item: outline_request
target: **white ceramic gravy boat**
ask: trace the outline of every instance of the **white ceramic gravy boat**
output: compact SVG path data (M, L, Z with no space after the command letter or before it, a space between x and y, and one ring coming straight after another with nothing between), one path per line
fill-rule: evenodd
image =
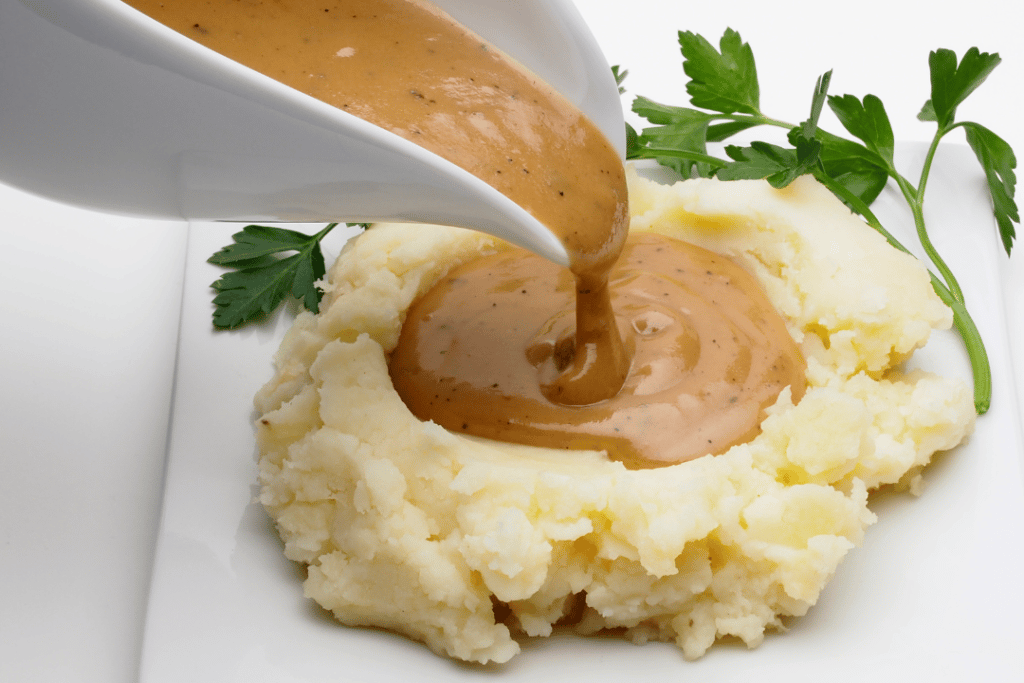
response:
M112 213L203 220L309 222L392 220L460 225L493 234L565 265L567 256L557 239L527 212L472 175L412 143L270 79L201 46L117 0L0 0L0 181L52 199ZM625 146L622 107L608 64L571 0L434 0L440 7L542 77L591 117L622 154Z

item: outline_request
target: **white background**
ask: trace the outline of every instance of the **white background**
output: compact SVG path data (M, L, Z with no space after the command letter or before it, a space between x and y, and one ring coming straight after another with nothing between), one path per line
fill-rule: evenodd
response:
M187 233L184 224L149 222L82 212L0 187L0 378L0 680L117 683L136 680L159 515ZM739 31L753 47L758 63L764 111L795 122L804 118L816 76L834 68L832 93L877 94L886 103L898 140L923 141L931 129L913 118L928 95L927 52L941 46L961 53L972 45L1002 54L1004 62L958 113L993 129L1024 155L1020 119L1024 65L1020 39L1020 10L1008 0L977 0L959 5L894 1L863 0L849 5L804 1L706 3L578 0L610 62L629 68L628 91L668 103L686 104L675 31L694 30L715 41L727 25ZM1012 602L1005 622L997 623L990 642L1007 647L1022 635L1016 616L1024 605ZM953 586L950 605L969 610L971 599L963 586ZM897 639L916 637L899 631L900 615L880 616ZM1004 277L1020 286L1021 255ZM986 629L960 610L955 620L970 629ZM1005 389L1011 368L999 367L995 378ZM879 590L900 591L899 584L879 578ZM208 311L195 302L185 315L207 315ZM240 377L238 381L258 386L263 377ZM994 581L1011 574L1004 567L992 574ZM701 677L707 681L715 669L702 665ZM975 225L964 225L964 239L970 241ZM812 616L802 628L812 627L824 617ZM1023 319L1018 303L1011 326ZM877 535L896 532L883 525ZM999 592L985 586L987 597Z

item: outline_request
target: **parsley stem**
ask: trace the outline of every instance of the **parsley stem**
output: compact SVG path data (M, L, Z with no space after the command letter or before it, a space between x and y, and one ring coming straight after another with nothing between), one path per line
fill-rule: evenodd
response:
M930 270L929 275L933 289L942 301L952 309L954 318L954 325L963 341L971 367L974 384L974 401L976 412L980 415L985 413L990 408L992 389L992 378L990 364L985 346L975 323L967 311L962 299L958 299L947 285ZM883 235L890 245L907 254L912 253L883 227L871 210L861 199L820 170L813 175L857 213L861 214L870 226Z
M964 342L972 370L974 381L974 401L977 414L984 414L990 408L992 389L992 378L990 365L985 347L978 330L962 301L956 300L953 295L933 273L929 272L933 287L941 299L953 310L955 326Z
M954 275L931 241L926 229L923 210L924 194L932 162L940 140L945 131L940 130L934 137L928 150L922 170L920 183L916 189L901 175L892 168L888 169L890 176L894 178L911 210L914 219L916 231L920 242L926 254L942 276L953 298L960 303L964 303L963 293Z
M742 122L752 122L756 125L767 125L782 128L788 130L794 128L793 124L780 120L769 117L759 113L755 115L751 115L733 114L720 117L720 118L729 119Z
M667 157L680 158L700 163L705 163L717 169L724 167L728 164L721 159L710 155L686 150L669 148L661 148L649 146L644 146L629 158L634 159L655 159L659 157Z
M326 227L315 235L313 238L317 242L321 241L329 232L338 225L337 221L326 225Z

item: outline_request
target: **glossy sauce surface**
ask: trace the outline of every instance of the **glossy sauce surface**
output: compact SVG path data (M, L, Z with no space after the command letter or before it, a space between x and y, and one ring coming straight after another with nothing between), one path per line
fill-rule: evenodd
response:
M792 386L795 400L804 393L803 358L771 303L752 276L725 257L674 239L643 233L632 235L611 276L612 301L623 336L632 348L632 370L616 396L587 406L562 405L555 380L573 349L573 282L566 272L539 257L517 249L478 259L454 270L411 308L390 366L396 389L414 413L454 430L503 441L546 444L553 447L607 449L610 456L632 466L670 464L717 452L756 436L763 411L785 386Z
M803 390L803 360L770 303L750 276L723 257L655 236L638 237L616 269L611 289L608 277L625 244L629 224L625 174L620 158L598 129L569 102L432 6L415 0L125 0L129 4L195 40L266 75L408 139L466 169L520 204L559 237L570 256L571 273L520 249L468 264L449 276L411 310L390 367L396 388L416 415L456 430L501 440L571 448L598 448L632 465L668 464L722 450L757 435L763 407L789 384L798 398Z

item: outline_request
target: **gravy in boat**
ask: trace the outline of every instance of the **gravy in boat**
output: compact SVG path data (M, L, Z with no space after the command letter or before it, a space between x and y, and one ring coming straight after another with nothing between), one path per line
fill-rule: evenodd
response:
M720 451L757 435L763 409L787 385L798 399L804 390L803 360L783 323L753 278L725 258L677 241L648 236L633 241L614 273L614 302L608 279L626 244L629 221L625 175L620 158L595 125L556 92L436 8L418 0L175 0L125 0L128 4L201 43L268 76L410 140L466 169L521 205L557 235L569 253L571 273L520 249L477 260L451 273L411 309L390 369L396 389L416 415L451 429L508 441L558 447L602 449L634 466L668 464Z

